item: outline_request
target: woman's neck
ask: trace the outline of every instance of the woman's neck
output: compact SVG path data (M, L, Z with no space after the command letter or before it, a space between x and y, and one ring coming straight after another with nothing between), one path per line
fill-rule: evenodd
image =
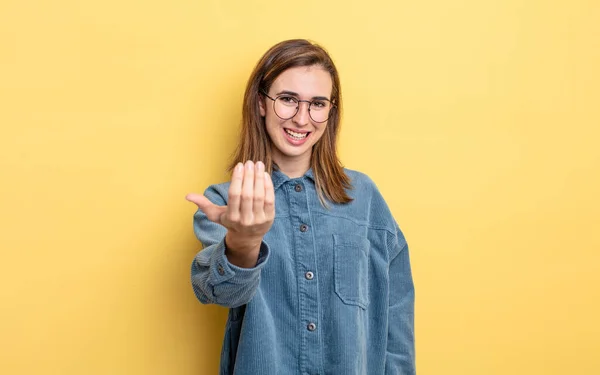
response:
M275 151L273 154L273 161L276 163L279 170L290 178L298 178L303 176L310 168L310 159L311 153L307 153L302 155L296 156L287 156Z

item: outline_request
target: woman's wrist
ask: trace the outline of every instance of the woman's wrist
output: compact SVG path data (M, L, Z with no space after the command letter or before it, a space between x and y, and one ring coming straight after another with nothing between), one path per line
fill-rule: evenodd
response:
M229 231L226 236L225 241L225 248L226 246L225 254L229 262L234 265L243 268L253 268L257 263L262 241L262 238L243 236Z

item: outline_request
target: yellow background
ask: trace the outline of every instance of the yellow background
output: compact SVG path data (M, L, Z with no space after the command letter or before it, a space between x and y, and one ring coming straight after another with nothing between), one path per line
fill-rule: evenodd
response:
M199 247L191 228L194 206L184 200L185 194L224 180L226 163L236 141L243 90L249 73L266 48L281 40L296 37L315 39L329 49L340 69L346 109L340 142L342 160L348 167L368 173L380 187L410 243L417 294L417 366L420 375L600 374L600 92L600 2L595 0L321 1L150 1L132 0L80 1L0 1L0 374L216 374L226 310L196 302L189 283L189 264Z

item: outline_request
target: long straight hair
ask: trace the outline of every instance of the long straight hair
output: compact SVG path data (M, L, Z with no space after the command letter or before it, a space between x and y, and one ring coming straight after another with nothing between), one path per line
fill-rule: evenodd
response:
M254 69L248 81L244 97L240 138L229 169L230 173L239 162L243 163L248 160L257 161L263 161L269 174L275 168L271 151L272 144L266 130L265 120L260 114L259 108L260 92L269 92L270 87L279 75L288 69L296 67L318 66L330 73L332 80L332 94L331 101L333 105L324 134L313 147L311 158L311 166L315 180L317 193L323 205L327 207L326 200L337 203L347 203L353 200L345 190L351 188L350 179L345 173L337 155L336 146L337 135L339 130L342 111L342 102L340 82L337 70L331 58L325 49L316 44L304 39L295 39L281 42L270 48L262 57Z

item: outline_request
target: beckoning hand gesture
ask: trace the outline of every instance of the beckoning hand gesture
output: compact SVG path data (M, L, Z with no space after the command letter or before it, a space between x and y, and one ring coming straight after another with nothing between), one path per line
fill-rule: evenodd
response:
M231 263L240 267L250 268L256 265L262 239L272 226L275 214L275 204L273 183L270 176L265 170L264 164L260 161L255 164L248 160L245 164L239 163L234 169L228 193L228 206L218 206L212 203L204 195L191 193L186 196L187 200L196 204L200 210L204 212L208 219L227 228L225 241L227 249L225 254Z

